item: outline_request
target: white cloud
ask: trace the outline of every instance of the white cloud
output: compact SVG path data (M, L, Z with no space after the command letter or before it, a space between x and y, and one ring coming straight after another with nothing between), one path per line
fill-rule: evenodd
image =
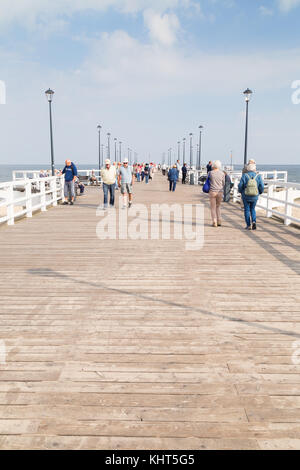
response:
M300 5L300 0L278 0L280 10L286 12L287 12Z
M262 16L273 16L274 12L273 10L267 7L262 5L262 6L259 7L259 11Z
M171 46L176 42L177 38L177 34L180 29L180 23L177 16L173 13L160 15L152 10L146 10L144 14L144 19L145 23L149 30L150 36L154 42L158 42L166 46Z

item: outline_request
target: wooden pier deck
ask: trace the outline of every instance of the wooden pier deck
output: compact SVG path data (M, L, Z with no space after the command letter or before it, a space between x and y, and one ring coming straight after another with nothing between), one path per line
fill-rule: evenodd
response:
M207 200L198 187L179 185L175 194L171 194L161 176L156 174L152 184L135 186L135 201L141 203L205 203L205 247L199 251L185 251L185 241L100 241L96 235L96 210L102 196L98 188L90 188L74 207L59 206L9 227L0 227L1 253L1 270L0 340L6 349L6 362L0 365L0 449L274 449L285 448L300 449L300 366L293 363L292 354L300 348L300 231L265 218L259 219L257 232L245 232L242 211L232 204L223 205L224 223L222 228L211 228Z

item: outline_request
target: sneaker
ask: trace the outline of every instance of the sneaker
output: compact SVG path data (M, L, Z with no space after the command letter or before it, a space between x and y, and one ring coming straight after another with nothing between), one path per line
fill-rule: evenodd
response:
M257 229L256 222L253 222L252 226L252 230L256 230Z
M128 207L129 208L131 208L132 204L132 202L129 202Z
M64 201L66 202L63 202L63 205L68 205L68 202Z
M74 202L72 201L71 200L70 205L74 205Z
M245 226L245 230L252 230L251 226L247 226L246 228Z

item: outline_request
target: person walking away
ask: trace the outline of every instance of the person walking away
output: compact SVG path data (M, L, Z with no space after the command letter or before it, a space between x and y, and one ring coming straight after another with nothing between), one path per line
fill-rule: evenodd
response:
M206 168L207 168L207 174L211 171L213 170L212 163L212 161L209 161L209 162Z
M149 164L146 164L144 168L144 175L146 184L150 183L149 182L150 170Z
M222 163L218 160L212 164L212 171L210 171L208 175L210 179L210 189L209 193L210 201L210 205L212 221L212 226L216 227L222 225L221 212L221 204L223 199L225 182L225 175L223 171L221 171Z
M166 164L163 164L162 167L162 175L165 176L166 176L166 171L167 169Z
M187 172L187 165L185 162L182 168L182 184L186 184Z
M225 171L224 170L225 178L224 195L224 202L228 203L230 202L231 186L232 184L230 175Z
M64 192L64 196L65 200L63 204L68 206L69 194L71 198L70 205L74 205L75 193L75 180L77 176L77 169L74 163L70 160L66 160L65 162L65 166L62 172L65 176Z
M177 165L175 164L174 163L173 168L170 169L168 173L169 187L169 191L175 192L177 183L179 176L179 172L177 169Z
M261 176L256 172L256 163L250 163L247 167L247 171L243 174L237 190L241 193L244 205L244 213L246 224L246 230L256 230L257 226L256 207L258 201L259 195L264 192L264 183Z
M113 208L115 203L115 191L116 171L116 167L112 165L110 160L106 158L105 163L105 167L101 169L101 177L103 184L104 201L104 205L103 207L105 211L108 207L108 192L110 196L110 207Z
M254 159L250 159L244 166L242 171L242 175L248 173L248 165L252 164L256 165L256 161ZM244 196L245 195L241 194L240 208L244 211L245 206L244 201Z
M136 174L137 178L137 182L140 182L141 180L141 165L138 164L137 167Z
M133 168L128 164L128 159L125 159L123 163L123 167L122 165L119 172L118 181L119 187L121 187L121 193L123 196L123 208L124 210L127 206L127 195L128 193L129 200L128 207L130 208L132 205L133 186L134 182Z

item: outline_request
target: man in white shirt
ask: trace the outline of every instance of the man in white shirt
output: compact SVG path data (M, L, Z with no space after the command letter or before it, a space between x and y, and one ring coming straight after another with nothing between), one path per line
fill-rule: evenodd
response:
M111 165L110 159L106 159L108 160L105 160L105 168L101 168L101 177L103 185L104 199L104 209L106 210L108 206L108 192L110 195L110 207L114 208L115 194L116 168L115 167Z

